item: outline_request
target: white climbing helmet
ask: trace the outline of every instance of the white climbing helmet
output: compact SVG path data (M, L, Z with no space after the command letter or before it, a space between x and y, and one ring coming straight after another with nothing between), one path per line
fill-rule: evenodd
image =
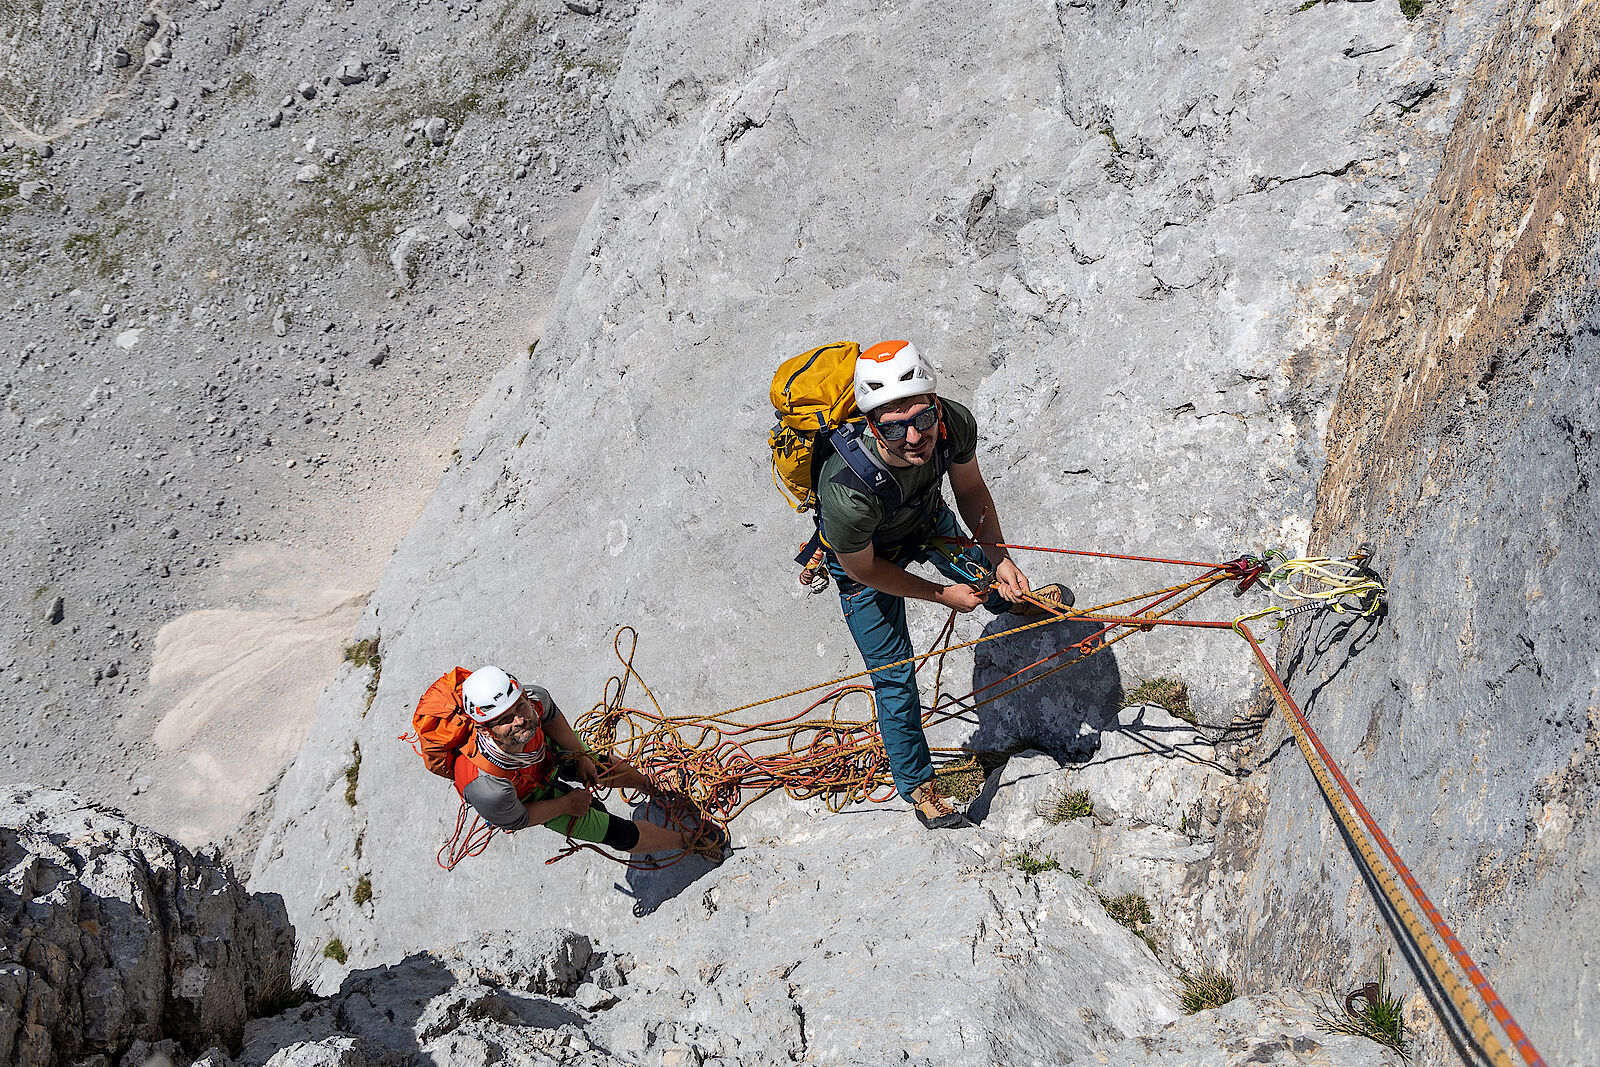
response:
M854 367L854 396L857 408L865 414L886 404L911 396L936 393L936 375L912 343L902 340L891 340L877 343L859 354Z
M501 668L494 666L486 666L471 673L462 684L462 694L466 714L476 723L481 724L492 720L512 707L521 696L522 690L516 679Z

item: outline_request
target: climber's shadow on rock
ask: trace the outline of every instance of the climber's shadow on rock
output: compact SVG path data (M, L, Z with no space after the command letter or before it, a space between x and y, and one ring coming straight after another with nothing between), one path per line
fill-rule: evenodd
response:
M1102 624L1071 619L979 645L975 652L971 697L966 705L994 699L964 716L977 727L967 747L978 751L999 752L1025 745L1036 747L1062 759L1084 759L1098 748L1100 731L1123 693L1119 666L1110 648L1086 657L1074 646L1101 631ZM1014 615L1000 615L988 622L983 635L990 636L1019 625Z
M715 870L717 865L702 856L670 853L651 858L661 865L627 869L626 885L618 884L614 888L633 899L633 913L637 918L651 914L664 903L676 897L695 882ZM653 803L642 803L635 807L631 818L665 824L661 808Z

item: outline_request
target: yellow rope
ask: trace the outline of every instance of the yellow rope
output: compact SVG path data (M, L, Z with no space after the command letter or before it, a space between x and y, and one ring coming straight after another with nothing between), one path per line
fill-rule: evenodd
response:
M1304 729L1300 720L1262 665L1262 669L1275 702L1335 815L1356 847L1389 903L1426 959L1431 972L1444 988L1482 1049L1496 1067L1513 1067L1514 1062L1441 949L1428 925L1419 917L1371 840L1365 828L1357 818ZM1237 621L1234 629L1244 637L1248 630ZM1245 638L1254 647L1255 641Z

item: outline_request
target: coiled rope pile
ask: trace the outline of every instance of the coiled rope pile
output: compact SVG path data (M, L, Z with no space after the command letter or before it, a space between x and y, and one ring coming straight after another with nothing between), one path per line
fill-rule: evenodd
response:
M834 812L861 802L883 802L894 796L888 764L873 716L870 675L911 663L919 673L931 659L936 661L934 696L924 714L924 727L987 705L1071 666L1185 606L1221 582L1250 578L1263 564L1252 556L1222 564L1174 561L1206 569L1201 576L1168 587L1100 604L1090 609L1066 609L1030 596L1046 613L1045 617L965 642L953 643L956 614L953 610L927 652L903 660L769 696L713 714L669 715L633 664L639 636L632 626L621 627L613 639L621 670L607 681L603 697L575 726L591 747L626 758L665 790L685 796L705 815L726 822L769 793L781 790L794 799L821 797ZM943 663L948 653L1127 606L1140 623L1106 625L1006 677L962 695L943 694ZM819 698L787 715L752 722L740 718L744 712L821 691ZM645 696L644 707L628 707L626 693L635 683ZM934 749L939 755L961 759L960 749ZM1076 553L1116 559L1146 559L1100 553ZM1071 657L1046 670L1036 670L1064 656Z

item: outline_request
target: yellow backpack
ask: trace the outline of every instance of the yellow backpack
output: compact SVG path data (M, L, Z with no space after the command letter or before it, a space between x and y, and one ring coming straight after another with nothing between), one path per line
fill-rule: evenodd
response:
M773 379L770 396L777 421L768 436L772 455L773 480L795 511L802 512L816 507L814 448L819 433L825 433L862 418L855 404L853 392L854 366L861 349L855 341L838 341L807 351L782 362Z

